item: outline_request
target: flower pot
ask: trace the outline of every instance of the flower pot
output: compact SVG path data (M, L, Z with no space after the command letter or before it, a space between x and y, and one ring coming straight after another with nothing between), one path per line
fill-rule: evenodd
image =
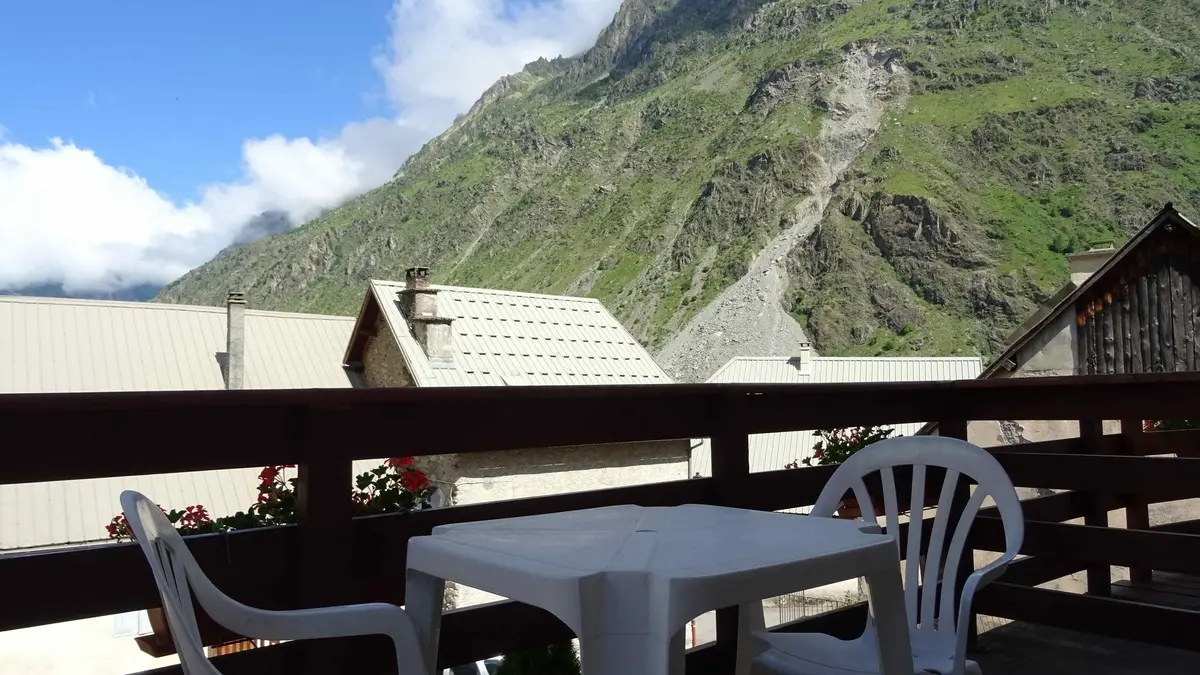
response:
M134 638L142 652L154 657L159 657L176 653L165 612L160 606L146 609L152 631L150 635ZM247 639L227 630L210 618L197 604L193 603L197 625L203 645L224 645ZM130 538L136 540L131 531Z
M862 518L863 514L860 506L855 497L852 496L845 499L840 503L836 513L836 517L847 519L857 519ZM885 514L882 497L871 495L871 500L876 512L876 516L882 516Z
M135 638L140 650L150 656L159 657L176 653L165 612L162 608L149 608L147 612L152 631L150 635ZM202 643L207 646L220 646L243 641L247 639L223 628L213 620L200 608L196 607L196 621Z
M842 501L837 511L837 517L849 519L857 519L862 517L861 508L855 497L851 496ZM871 499L876 511L876 515L880 517L885 515L883 496L871 495ZM940 494L926 495L922 502L923 508L932 508L937 506ZM907 505L901 505L900 514L908 513Z

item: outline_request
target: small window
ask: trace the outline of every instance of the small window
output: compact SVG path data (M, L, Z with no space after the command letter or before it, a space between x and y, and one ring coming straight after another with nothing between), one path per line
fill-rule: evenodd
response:
M451 675L478 675L478 671L475 663L470 664L455 666L450 669Z
M488 675L495 675L499 669L501 664L501 659L494 658L483 661L487 671Z

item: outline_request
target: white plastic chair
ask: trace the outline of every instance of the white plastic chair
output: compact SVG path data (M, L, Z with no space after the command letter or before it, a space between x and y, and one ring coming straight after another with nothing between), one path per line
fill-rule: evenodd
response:
M249 638L273 640L297 640L383 634L392 638L400 675L428 673L412 620L402 608L384 603L376 603L286 611L266 611L244 605L225 595L211 583L188 550L186 544L155 503L136 491L124 491L119 498L127 521L150 564L175 647L185 675L221 675L205 655L191 599L193 593L206 613L216 622L227 629Z
M852 490L864 515L877 512L865 485L864 476L880 471L887 531L895 534L899 528L899 510L893 467L912 465L911 514L921 514L924 504L926 466L946 468L925 562L919 564L923 522L919 516L910 520L904 580L907 617L910 628L915 671L952 675L979 674L978 664L965 659L973 593L1000 576L1018 553L1023 539L1023 511L1015 489L999 462L985 450L960 439L931 436L898 437L877 442L852 455L838 468L820 494L810 516L832 517L847 490ZM828 635L771 633L766 630L761 603L741 605L737 675L768 673L774 674L879 673L874 627L870 619L860 639L844 641ZM964 584L957 614L953 613L955 583L969 530L985 497L991 497L1001 516L1006 539L1005 554L969 575ZM945 547L952 500L960 474L978 483ZM943 570L940 610L935 614L939 593L935 592L939 569ZM919 578L932 580L927 591L918 599Z

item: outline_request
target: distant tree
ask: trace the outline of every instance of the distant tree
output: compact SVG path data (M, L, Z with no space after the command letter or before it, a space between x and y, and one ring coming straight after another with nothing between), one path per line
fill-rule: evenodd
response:
M1059 232L1054 238L1050 248L1057 253L1069 253L1071 249L1071 243L1069 238L1063 233Z
M581 675L581 665L572 643L568 641L543 647L505 655L495 675Z

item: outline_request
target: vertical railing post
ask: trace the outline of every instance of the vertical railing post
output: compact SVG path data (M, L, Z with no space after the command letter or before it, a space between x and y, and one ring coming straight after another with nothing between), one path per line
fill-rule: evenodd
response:
M975 571L974 549L968 545L963 551L956 574L957 582L954 589L955 607L959 606L965 581ZM963 419L953 419L938 421L938 436L968 440L968 421ZM964 477L960 476L957 484L952 502L951 512L961 518L965 515L965 508L970 498L970 482ZM968 629L968 647L974 650L977 640L977 613L972 609L970 619L967 623ZM945 620L949 617L939 617L939 620Z
M352 570L351 501L352 462L332 448L313 447L310 411L305 407L297 407L290 414L289 439L294 455L299 457L296 485L299 559L297 585L297 601L304 607L330 606L347 603L351 595ZM304 646L302 672L313 675L340 671L345 662L343 651L336 642L314 642Z
M1144 495L1134 494L1125 495L1126 529L1145 529L1150 527L1147 502ZM1143 420L1121 420L1123 441L1122 448L1123 454L1142 456L1141 443L1144 432ZM1152 569L1143 567L1130 567L1130 580L1139 583L1148 583L1152 581Z
M715 397L715 402L720 408L714 411L715 418L719 420L719 432L711 438L711 455L712 475L716 484L717 500L720 505L738 507L742 505L740 496L749 474L749 448L745 414L746 396L735 394L728 397ZM716 639L723 670L732 672L735 662L738 632L738 607L717 609L716 616Z
M1088 565L1086 573L1088 595L1109 596L1111 591L1111 567L1106 564L1097 563ZM1103 420L1079 420L1081 444L1081 453L1098 454L1103 440ZM1107 511L1104 507L1104 499L1095 491L1087 491L1085 497L1086 503L1084 525L1096 527L1108 527Z

